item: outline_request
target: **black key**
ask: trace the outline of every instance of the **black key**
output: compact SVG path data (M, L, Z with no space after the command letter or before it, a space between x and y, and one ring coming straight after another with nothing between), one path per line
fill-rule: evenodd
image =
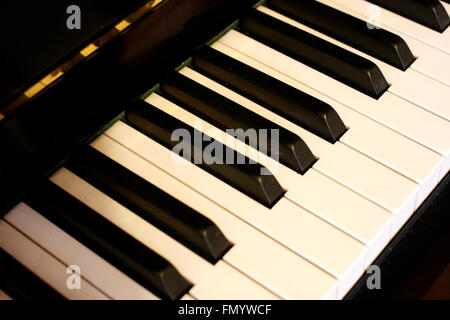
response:
M316 160L314 156L308 147L300 137L257 114L177 72L172 72L161 85L160 89L167 97L194 114L215 125L219 128L234 136L245 143L272 157L296 171L303 174ZM279 139L276 142L277 146L272 147L270 136L271 130L278 130ZM260 129L267 130L264 138L260 133ZM227 129L233 129L232 133Z
M130 108L127 113L127 120L129 124L167 148L171 150L182 148L182 154L178 154L193 163L262 204L270 208L284 195L284 191L275 178L265 167L252 161L243 155L226 146L175 118L143 101L138 99ZM179 142L172 139L172 134L176 129L182 130L192 138L190 141L183 140ZM202 141L197 141L196 137L203 137Z
M88 147L76 155L68 162L67 167L82 178L126 207L212 263L216 263L224 255L231 245L216 225L210 220L158 188L147 181L91 147Z
M414 61L414 56L405 41L400 37L383 29L374 28L369 29L366 21L361 20L335 9L314 0L304 0L300 1L290 0L272 0L266 3L266 6L315 29L336 39L390 64L402 70L406 70L410 64Z
M35 300L45 300L49 301L56 300L65 300L61 295L33 273L0 248L0 289L1 289L12 298L16 300L26 300L30 301Z
M388 89L389 85L378 67L370 61L306 32L270 16L254 9L241 19L238 29L249 36L277 50L322 72L372 97L377 99Z
M80 242L146 288L161 298L166 299L177 299L184 295L190 289L191 285L170 263L147 247L113 224L57 186L49 181L45 181L35 192L28 196L25 202L31 207Z
M192 63L194 68L233 90L254 101L262 105L270 110L328 141L334 143L345 133L346 128L340 117L331 106L284 83L268 75L230 57L210 47L203 47L193 58Z
M368 1L385 8L400 15L404 16L404 17L417 22L434 30L440 32L444 31L450 23L450 18L443 5L437 0L368 0Z

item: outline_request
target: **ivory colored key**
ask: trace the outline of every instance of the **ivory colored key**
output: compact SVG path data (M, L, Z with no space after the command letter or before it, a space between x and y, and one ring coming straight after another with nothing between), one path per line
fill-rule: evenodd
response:
M223 257L223 259L281 297L287 299L333 299L336 294L336 280L328 274L294 253L250 226L223 208L203 196L198 192L129 150L115 142L106 136L102 136L92 144L98 150L142 177L207 217L216 223L234 245ZM278 264L273 264L274 259ZM287 276L279 276L283 273Z
M444 0L440 3L442 3L448 14L450 11L450 5L449 0Z
M80 289L75 289L71 290L67 285L67 280L70 274L66 273L69 266L62 263L24 235L4 220L0 220L0 247L53 288L68 299L105 300L109 300L110 298L91 284L81 275Z
M353 6L354 2L351 0L330 0L318 0L322 3L358 18L371 23L374 25L379 26L400 36L404 39L416 57L416 59L410 68L442 82L447 85L450 85L450 55L438 49L416 39L406 34L401 30L395 30L379 21L374 21L370 11L359 11Z
M342 288L348 289L364 267L368 256L364 245L286 199L282 198L273 208L269 209L212 176L206 172L186 161L177 164L171 161L172 152L159 144L123 123L118 122L106 132L107 136L128 148L156 166L162 169L213 201L260 230L335 276L342 282Z
M446 159L442 170L446 172L450 166L450 139L446 138L450 135L450 126L449 122L386 91L380 99L375 100L335 80L256 41L238 32L231 30L219 40L218 44L222 44L262 63L282 73L291 78L302 82L328 96L377 121L402 134L441 154ZM214 48L219 48L215 43ZM446 174L441 171L441 176ZM423 130L424 126L428 130Z
M320 38L369 60L377 65L391 84L388 90L394 94L399 96L432 112L447 120L450 120L450 109L447 104L445 97L450 97L450 87L409 68L404 71L398 69L365 53L353 48L350 46L312 29L287 17L265 7L260 7L260 11L269 15Z
M90 185L66 169L61 167L50 179L59 186L90 207L104 217L169 261L193 283L193 287L189 292L195 299L275 299L279 298L221 260L213 265L179 243L143 219Z
M158 300L159 298L144 288L79 242L24 203L19 203L16 207L7 214L4 219L21 231L43 248L56 257L66 265L75 265L79 266L82 274L90 283L113 299L135 299Z

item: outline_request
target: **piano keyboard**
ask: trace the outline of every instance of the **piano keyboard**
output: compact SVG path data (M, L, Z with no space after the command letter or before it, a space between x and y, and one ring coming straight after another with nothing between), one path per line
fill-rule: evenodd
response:
M187 64L164 79L157 90L129 106L125 116L72 158L39 188L26 197L0 221L0 253L7 262L0 267L0 299L237 299L342 299L447 173L450 167L450 58L449 3L430 1L440 9L438 17L417 15L418 1L404 0L401 7L394 1L334 0L305 1L273 0L257 7L241 20L237 28L228 31L213 43L199 50ZM200 163L171 151L176 144L171 135L177 128L183 128L194 135L206 135L215 149L213 160L218 160L218 153L236 152L248 164L210 163L193 140L186 143L191 156L200 154ZM258 136L228 135L226 129L279 129L279 160L269 156L273 145L263 146ZM377 22L371 18L375 8L379 14ZM269 170L274 175L262 175L263 170Z

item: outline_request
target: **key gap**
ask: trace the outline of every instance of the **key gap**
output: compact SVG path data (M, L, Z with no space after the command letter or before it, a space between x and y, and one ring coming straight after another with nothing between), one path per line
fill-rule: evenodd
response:
M379 204L360 193L354 190L340 182L336 180L330 176L317 169L314 170L324 176L340 185L353 193L358 196L360 196L365 199L379 207L387 211L392 215L394 215L391 211L391 210L387 208L380 204Z
M33 243L52 257L66 267L68 267L68 265L58 257L53 254L43 247L33 239L29 237L29 236L5 219L1 220L6 223ZM102 290L99 288L84 276L80 273L80 277L89 284L104 295L111 300L115 300L114 299ZM38 275L34 274L38 277L43 281L45 282L46 281L38 276ZM21 264L17 259L13 257L15 260ZM65 231L61 229L59 230L62 230L65 234ZM31 269L30 271L34 273ZM26 266L23 267L27 268L29 270ZM75 241L77 241L76 238Z
M325 96L330 99L336 102L341 104L355 112L364 117L372 120L386 128L397 133L406 138L428 149L433 152L442 156L442 154L436 151L420 142L415 140L400 132L394 129L389 127L376 119L368 116L353 108L353 107L342 101L337 100L328 94L324 92L320 92L315 89L306 83L298 81L298 80L282 72L277 70L266 64L260 61L256 61L262 64L268 68L275 71L292 80L304 86L309 88L315 92ZM220 43L223 45L251 59L251 57L240 51L231 47L224 43Z
M335 229L336 229L345 234L353 239L366 247L368 246L360 240L355 237L347 232L334 225L328 221L321 217L315 213L309 210L309 209L302 206L297 203L289 198L285 198L293 204L301 208L306 211L320 220L324 222Z
M406 101L420 108L425 111L430 113L450 123L450 120L446 119L442 116L434 112L427 109L426 109L420 105L416 103L406 99L403 97L394 92L389 91L391 92L390 93L405 101ZM428 77L427 74L426 76Z
M445 80L441 80L441 79L433 75L432 75L425 73L418 69L412 68L414 71L423 75L432 79L445 85L448 87L450 87L450 83L446 82Z
M257 284L279 298L281 300L285 300L285 299L275 292L267 287L267 286L258 281L251 276L246 274L242 271L227 261L225 260L223 260L223 262L244 276Z
M340 141L342 144L351 149L368 158L393 171L412 182L418 185L421 183L417 181L412 178L409 177L393 168L392 168L376 159L366 154L350 145L343 141Z

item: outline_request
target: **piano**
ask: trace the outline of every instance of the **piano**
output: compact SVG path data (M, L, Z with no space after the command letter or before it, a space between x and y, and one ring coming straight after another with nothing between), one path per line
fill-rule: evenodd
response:
M2 66L0 101L0 299L52 299L247 300L360 299L391 298L432 245L441 239L439 271L449 262L450 72L450 2L446 0L274 0L260 1L187 0L135 1L119 4L103 1L78 1L79 29L66 27L66 20L78 10L65 12L71 2L47 3L48 13L41 9L44 4L4 4Z

